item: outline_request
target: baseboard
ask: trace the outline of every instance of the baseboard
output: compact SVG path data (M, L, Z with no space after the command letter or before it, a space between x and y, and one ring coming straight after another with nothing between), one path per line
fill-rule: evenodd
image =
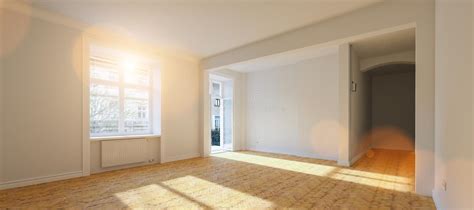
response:
M344 161L338 160L337 164L341 166L350 167L350 165L351 165L349 161L345 160L347 161Z
M201 157L201 154L199 153L193 153L189 154L179 155L169 157L165 157L163 158L164 160L160 162L163 163L172 162L182 160L194 158L199 157Z
M354 157L350 160L350 165L353 165L355 163L364 156L367 152L366 150L365 152L363 152Z
M53 175L24 179L20 180L10 181L2 183L0 183L0 190L8 189L26 186L33 185L50 182L68 179L84 176L82 171L78 171L76 172L71 172Z

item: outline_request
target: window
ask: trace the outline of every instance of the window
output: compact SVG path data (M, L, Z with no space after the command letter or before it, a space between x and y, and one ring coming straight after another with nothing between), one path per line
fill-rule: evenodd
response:
M221 84L222 83L216 82L212 82L212 95L215 96L220 96L222 95Z
M136 135L153 133L153 99L154 94L153 73L151 66L144 64L130 62L120 58L120 56L97 54L91 53L90 60L90 90L89 94L90 100L90 133L91 137Z
M220 116L214 116L214 128L216 129L220 129Z

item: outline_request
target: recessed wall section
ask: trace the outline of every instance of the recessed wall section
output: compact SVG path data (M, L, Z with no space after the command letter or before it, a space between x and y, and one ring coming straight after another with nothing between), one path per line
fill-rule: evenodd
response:
M341 128L339 124L339 89L338 66L339 62L337 53L303 61L298 63L265 70L246 73L246 127L247 148L252 150L272 152L333 160L338 160L339 133Z

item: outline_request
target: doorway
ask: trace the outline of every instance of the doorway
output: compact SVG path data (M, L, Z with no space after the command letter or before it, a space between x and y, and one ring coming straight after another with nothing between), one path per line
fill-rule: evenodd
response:
M397 156L388 161L399 159L407 160L400 164L399 168L408 173L404 177L413 181L411 185L413 192L421 182L415 182L415 178L419 181L422 176L418 176L417 163L420 159L418 156L416 132L420 130L415 124L416 113L420 106L415 93L418 87L416 83L416 30L411 28L366 38L352 42L349 48L349 74L351 85L349 93L349 158L350 164L354 164L364 156L375 158L373 154L387 153L398 151L404 153L403 157Z
M233 149L233 80L219 75L210 74L209 90L210 96L210 120L211 124L210 129L210 133L211 153L230 151Z
M372 148L396 150L415 151L415 64L393 64L376 68L368 71L371 83L371 134Z

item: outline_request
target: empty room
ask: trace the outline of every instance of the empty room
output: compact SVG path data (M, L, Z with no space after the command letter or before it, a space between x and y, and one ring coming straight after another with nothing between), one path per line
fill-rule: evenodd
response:
M474 209L474 39L474 2L470 0L171 0L0 0L0 209L332 209Z

